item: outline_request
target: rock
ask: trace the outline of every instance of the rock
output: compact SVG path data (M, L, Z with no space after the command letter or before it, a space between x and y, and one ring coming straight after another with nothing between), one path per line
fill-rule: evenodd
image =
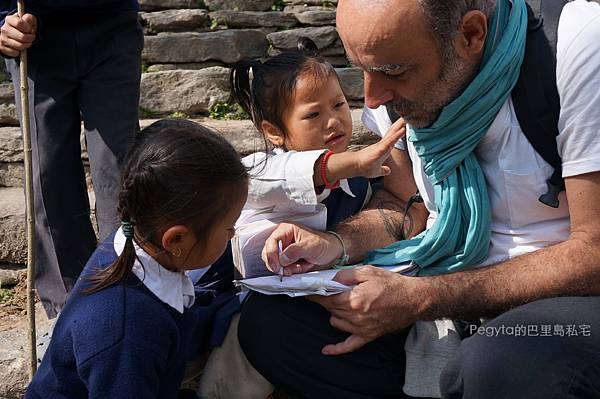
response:
M196 9L172 9L174 10L169 10L146 13L140 13L140 18L143 24L152 32L175 31L184 31L197 29L205 26L208 20L208 13L206 10Z
M262 135L256 129L250 120L216 120L209 118L201 118L199 119L192 119L196 122L216 130L228 140L241 155L247 155L251 153L264 150L264 143ZM351 142L351 146L364 146L378 141L378 137L364 127L361 121L362 109L352 109L351 113L353 121L353 136ZM154 122L156 120L141 120L139 125L143 128Z
M218 131L221 135L227 139L241 155L246 155L254 152L263 151L265 147L262 134L258 132L250 120L216 120L206 118L197 121Z
M334 44L339 37L335 28L330 26L325 27L312 27L295 29L272 33L266 36L270 43L271 42L274 48L282 50L297 49L297 42L299 37L307 37L313 40L319 49L322 50Z
M185 70L179 70L150 73L142 75L140 106L149 110L163 114L179 112L190 115L208 112L209 108L217 103L228 102L230 97L229 84L229 69L221 67L211 67L195 71Z
M318 6L309 6L306 4L302 4L304 5L290 5L286 6L283 10L284 12L293 14L310 11L335 11L335 8L330 7Z
M338 1L336 0L283 0L284 4L290 6L300 6L304 5L311 6L322 6L327 5L332 7L336 5L337 5Z
M331 25L335 25L336 15L336 10L312 11L307 11L301 12L294 14L298 21L303 24L307 25L318 26Z
M17 110L15 105L14 90L14 86L9 82L0 84L0 125L5 125L14 126L19 125ZM0 146L2 146L1 142Z
M345 56L324 56L323 58L335 67L347 67L349 66L349 62Z
M363 73L361 69L352 67L354 68L341 68L335 69L340 79L341 85L344 92L348 100L362 100L364 96Z
M265 12L243 11L234 11L224 10L209 13L214 25L215 22L221 25L226 25L227 27L234 28L255 27L260 28L267 27L290 28L296 25L298 21L291 15L279 11Z
M25 208L24 193L22 188L0 188L0 262L22 264L26 264L26 258L27 246L25 232Z
M175 70L198 70L210 67L217 66L222 66L226 65L220 62L212 61L201 63L191 63L169 64L155 64L148 67L147 70L148 73L164 71Z
M223 10L256 11L269 11L274 3L274 0L204 0L204 4L212 11Z
M195 0L139 0L140 8L143 11L151 11L171 9L183 9L198 8L199 1Z
M321 49L320 54L323 56L345 56L345 50L342 42L339 38L333 42L329 47Z
M9 399L17 399L23 397L27 384L28 368L29 364L27 326L27 321L21 317L14 316L15 320L13 324L8 328L0 330L0 382L0 398ZM40 303L36 303L36 331L38 339L50 331L55 319L51 320L47 319Z
M228 64L232 64L242 59L251 58L258 58L266 55L268 44L265 34L258 30L223 30L223 31L200 33L160 33L156 36L145 36L145 45L142 56L144 61L148 63L197 63L211 60L221 61Z
M8 83L1 83L0 86L0 103L14 103L15 99L14 94L15 96L14 88L13 84L10 82L6 82Z
M0 162L0 187L23 187L24 183L24 167L22 163L8 163Z
M19 121L18 116L15 104L11 103L12 104L0 104L0 126L4 125L5 126L19 126Z
M362 123L361 119L362 113L362 109L352 109L351 113L353 124L353 135L350 144L352 146L363 146L371 144L377 142L380 138L366 128Z
M18 127L2 127L0 130L0 162L23 162L23 150L21 129Z
M0 264L0 288L3 288L15 286L24 273L26 274L26 269L23 265L7 264Z

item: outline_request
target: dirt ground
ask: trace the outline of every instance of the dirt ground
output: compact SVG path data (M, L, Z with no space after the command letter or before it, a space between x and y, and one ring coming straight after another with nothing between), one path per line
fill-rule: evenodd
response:
M26 273L21 273L18 284L14 287L3 289L4 295L0 303L0 331L3 331L14 326L16 324L21 324L18 322L27 320L27 316L26 312L27 302L26 277Z

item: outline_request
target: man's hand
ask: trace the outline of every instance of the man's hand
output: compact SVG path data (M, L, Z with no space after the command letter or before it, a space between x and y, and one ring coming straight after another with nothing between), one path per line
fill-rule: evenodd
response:
M344 342L326 345L322 350L323 355L337 355L355 351L369 342L385 334L400 330L414 323L418 317L418 311L423 307L422 296L418 295L423 279L404 276L371 266L339 271L334 280L346 285L355 286L349 291L329 297L317 296L311 296L310 299L321 304L331 313L330 324L337 329L352 333Z
M290 223L281 223L273 232L266 241L262 253L262 258L268 269L277 274L280 267L284 267L284 274L288 276L292 274L303 273L308 271L329 268L330 264L341 256L343 249L340 242L336 237L329 233L316 231L309 228ZM280 258L278 251L278 241L282 242L283 251Z
M17 14L6 16L4 25L0 29L0 52L10 57L17 57L21 51L30 47L35 39L37 30L37 20L35 16L31 14L25 14L21 19Z

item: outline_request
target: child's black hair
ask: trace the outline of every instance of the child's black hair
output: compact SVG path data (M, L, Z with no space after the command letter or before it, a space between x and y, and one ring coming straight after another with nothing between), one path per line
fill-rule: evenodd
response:
M214 224L226 214L231 204L247 190L248 174L236 151L223 137L202 125L186 120L165 119L153 123L138 134L131 149L123 172L118 204L118 209L122 222L133 225L135 238L127 237L124 250L113 265L94 274L91 278L93 285L87 292L98 291L122 280L130 274L136 258L133 241L153 245L158 251L163 250L157 232L174 224L183 224L190 227L202 245Z
M237 63L231 70L230 79L233 97L250 116L256 128L262 132L261 121L267 121L273 124L285 135L287 131L282 121L283 115L292 100L299 77L307 73L318 81L333 75L337 76L333 67L320 56L316 44L308 38L302 37L298 40L298 49L283 52L262 62L258 60L248 60Z

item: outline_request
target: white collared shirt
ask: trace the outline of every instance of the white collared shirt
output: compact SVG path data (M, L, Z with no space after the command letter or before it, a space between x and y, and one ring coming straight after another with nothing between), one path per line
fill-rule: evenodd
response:
M186 272L182 271L176 272L168 270L161 265L151 256L134 242L134 246L137 257L133 267L132 271L142 282L158 299L172 307L183 314L185 308L191 307L195 299L194 287ZM115 234L114 243L115 252L119 255L123 252L126 239L120 227Z
M524 254L566 240L571 232L567 198L564 191L559 195L560 205L556 210L539 202L538 197L547 191L546 181L554 170L533 148L519 126L510 95L476 149L475 152L486 179L492 213L491 244L485 265ZM564 177L600 171L600 48L600 7L596 2L574 1L566 4L559 20L557 50L557 85L561 106L558 125L560 135L556 138ZM431 227L437 216L432 186L424 172L422 163L412 143L408 142L408 152L412 161L415 180L430 215L427 226ZM384 106L374 110L365 108L362 122L376 134L383 136L392 124L386 110ZM395 147L404 149L403 143L399 141Z
M319 204L331 194L331 189L325 189L320 193L316 192L313 179L315 161L328 150L324 149L296 152L298 151L286 151L277 148L268 153L260 152L243 157L242 161L246 167L251 168L248 197L236 226L254 219L257 215L267 220L270 215L309 213L316 212L319 208ZM340 189L350 196L355 198L355 194L351 190L347 179L341 179L340 184ZM364 203L368 202L370 195L366 196Z

